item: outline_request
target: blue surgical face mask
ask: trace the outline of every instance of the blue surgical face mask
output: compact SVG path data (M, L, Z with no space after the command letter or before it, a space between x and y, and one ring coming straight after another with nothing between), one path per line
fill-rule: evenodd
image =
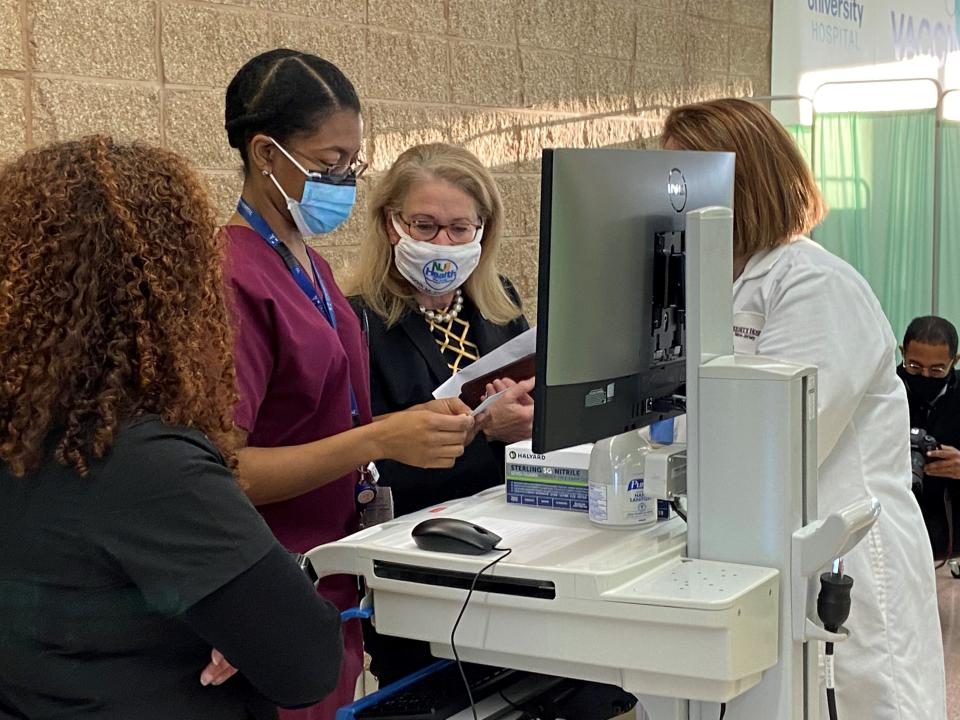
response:
M356 199L356 178L350 177L335 181L319 173L308 171L278 143L271 139L275 146L307 177L300 201L289 196L281 186L273 174L269 173L270 178L286 200L288 209L296 226L303 236L309 236L328 233L334 230L349 218Z

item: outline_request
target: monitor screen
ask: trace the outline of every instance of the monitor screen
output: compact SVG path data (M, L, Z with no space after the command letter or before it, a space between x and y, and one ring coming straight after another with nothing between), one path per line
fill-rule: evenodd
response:
M537 354L533 451L545 452L612 436L682 412L686 366L684 246L685 212L709 206L733 207L734 155L729 153L611 149L544 149L542 167L537 332Z

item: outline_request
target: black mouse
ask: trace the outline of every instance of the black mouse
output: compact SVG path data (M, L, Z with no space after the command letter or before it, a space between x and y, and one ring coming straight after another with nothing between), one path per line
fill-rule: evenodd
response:
M414 527L411 534L417 546L421 549L436 552L476 555L490 553L500 541L501 537L484 528L469 522L453 518L438 517L425 520Z

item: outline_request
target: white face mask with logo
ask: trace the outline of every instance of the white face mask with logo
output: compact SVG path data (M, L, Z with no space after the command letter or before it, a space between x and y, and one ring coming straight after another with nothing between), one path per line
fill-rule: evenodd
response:
M419 291L425 294L437 296L452 292L463 284L477 267L481 254L482 227L478 231L474 241L460 245L439 245L426 241L417 241L404 231L394 216L391 223L400 238L394 249L394 258L397 269L405 279Z

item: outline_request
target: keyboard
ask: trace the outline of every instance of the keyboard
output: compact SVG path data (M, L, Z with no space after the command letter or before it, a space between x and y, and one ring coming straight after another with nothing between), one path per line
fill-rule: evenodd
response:
M469 708L470 704L457 663L451 663L390 695L373 706L357 711L355 715L356 720L443 720L458 712ZM475 702L500 691L525 674L514 670L465 663L463 667Z

